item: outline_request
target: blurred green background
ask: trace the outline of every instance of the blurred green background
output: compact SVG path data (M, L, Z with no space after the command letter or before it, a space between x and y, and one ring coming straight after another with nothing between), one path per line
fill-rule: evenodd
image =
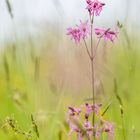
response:
M74 3L74 1L69 2L70 7L66 6L67 2L62 1L42 1L35 1L35 6L33 6L34 2L11 0L8 6L5 0L0 0L1 4L1 10L4 9L0 14L2 21L0 24L0 80L0 124L3 125L7 116L11 117L13 116L22 130L28 132L32 124L31 117L32 113L37 124L40 137L39 140L64 140L68 139L68 126L66 122L67 107L72 105L75 106L79 106L87 101L90 102L91 94L90 64L83 44L76 46L66 35L66 27L71 26L73 22L76 22L81 18L85 19L86 13L83 8L85 3L80 1ZM139 140L140 136L140 125L139 121L140 105L140 84L140 50L139 46L140 42L139 37L139 18L135 18L138 14L137 9L139 2L130 0L122 2L108 1L106 7L105 14L100 17L95 23L103 27L114 26L116 21L119 20L123 23L123 27L120 31L118 39L115 43L106 43L102 41L97 54L95 65L96 69L95 88L96 86L97 101L103 104L102 112L110 102L112 103L105 117L115 123L115 140L123 140L123 130L120 109L120 105L115 95L116 89L123 103L124 115L124 125L126 140ZM9 129L1 127L0 132L0 140L23 140L27 138L21 134L16 134L10 127ZM121 13L109 14L116 9ZM48 10L43 10L44 5L51 8ZM77 8L79 7L83 7L78 10L71 10L71 8ZM36 134L32 139L37 139ZM125 6L125 8L119 7L121 5ZM73 13L71 17L71 12Z

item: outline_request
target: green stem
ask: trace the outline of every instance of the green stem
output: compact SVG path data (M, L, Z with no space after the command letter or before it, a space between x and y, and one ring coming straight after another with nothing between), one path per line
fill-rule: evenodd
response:
M88 55L91 60L91 56L87 45L85 38L84 40L83 38L86 49Z
M90 58L91 64L91 69L92 75L91 73L92 77L92 94L93 102L93 106L95 103L95 72L94 65L93 56L94 58L93 49L93 21L94 15L91 19L91 60ZM94 127L95 119L95 114L93 113L92 123Z

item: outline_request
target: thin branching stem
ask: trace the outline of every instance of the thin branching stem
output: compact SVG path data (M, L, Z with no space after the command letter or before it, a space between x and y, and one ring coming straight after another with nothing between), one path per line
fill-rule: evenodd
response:
M86 49L88 55L91 60L91 55L88 48L85 38L84 40L83 38Z
M100 43L101 39L101 37L99 38L94 51L93 60L95 59L98 47Z

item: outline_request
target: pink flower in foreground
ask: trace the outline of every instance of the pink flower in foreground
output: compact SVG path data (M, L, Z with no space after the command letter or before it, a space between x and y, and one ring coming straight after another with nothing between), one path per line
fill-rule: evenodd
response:
M98 38L102 38L102 36L105 40L109 40L113 42L117 37L118 32L110 31L110 29L107 29L109 30L95 28L95 34L96 34Z
M91 123L87 121L83 124L85 125L83 126L86 132L88 137L91 139L92 139L93 133L93 127Z
M69 135L72 135L73 132L75 132L79 134L80 131L76 123L74 122L77 121L79 118L79 116L81 112L81 109L73 107L68 107L69 111L68 113L67 120L69 124L70 130Z
M72 135L73 132L78 132L79 134L80 131L77 125L75 124L71 121L69 121L69 125L70 129L69 135Z
M87 10L88 8L88 10L90 14L90 15L94 15L95 14L97 16L99 16L101 12L103 7L105 4L100 2L97 0L91 1L93 0L86 0L87 4L88 4L86 8Z
M67 31L67 35L68 35L72 38L70 39L74 39L77 44L80 43L81 36L80 31L78 28L68 28Z
M91 113L92 111L93 113L93 105L91 105L87 103L85 104L86 114L87 118Z
M97 140L100 140L100 136L101 134L98 124L95 124L94 129L94 135Z
M98 117L100 114L100 107L102 106L97 104L91 105L87 103L85 105L86 111L86 115L85 115L88 119L88 117L93 111Z
M83 23L80 19L80 25L78 25L78 29L80 30L80 34L82 38L86 38L89 34L90 36L90 30L91 30L90 26L88 22L88 20L84 22Z
M70 130L69 133L69 137L73 137L72 136L74 133L76 137L76 140L84 140L84 138L88 138L86 139L90 140L94 139L95 136L96 140L100 140L101 136L101 135L106 134L108 138L107 140L110 140L114 138L114 124L107 121L103 120L99 113L100 111L101 104L91 104L85 103L87 104L83 105L79 108L72 107L68 107L68 112L67 121L69 125ZM98 122L93 125L90 121L89 116L90 118L93 114L94 113L95 113L97 118ZM83 118L83 115L85 115L85 118ZM102 123L97 123L100 122Z
M100 110L101 104L97 105L99 104L94 104L93 106L93 110L98 117L100 114Z
M114 124L109 122L106 122L104 125L103 131L107 133L108 135L108 140L109 140L114 137Z
M68 107L69 111L69 115L72 116L79 115L81 113L81 109L72 107Z

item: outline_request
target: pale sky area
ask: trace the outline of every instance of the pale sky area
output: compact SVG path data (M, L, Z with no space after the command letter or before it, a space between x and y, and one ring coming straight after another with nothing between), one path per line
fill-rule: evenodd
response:
M53 26L56 22L59 25L64 27L64 28L68 25L74 25L72 24L76 22L76 24L79 20L80 19L84 19L85 21L87 14L85 8L85 0L10 0L12 6L14 17L12 21L7 11L5 0L0 0L0 41L4 40L8 38L12 38L12 37L14 30L18 30L16 31L19 32L19 35L23 36L29 32L29 33L33 33L37 31L41 25L45 26L49 28L46 23L52 24ZM126 19L131 26L136 27L139 23L140 16L138 14L138 7L140 7L140 0L101 0L106 3L106 5L100 17L98 17L96 23L100 25L103 23L106 23L103 25L112 25L112 27L115 23L117 19L124 23ZM127 20L126 8L128 6L128 18Z

